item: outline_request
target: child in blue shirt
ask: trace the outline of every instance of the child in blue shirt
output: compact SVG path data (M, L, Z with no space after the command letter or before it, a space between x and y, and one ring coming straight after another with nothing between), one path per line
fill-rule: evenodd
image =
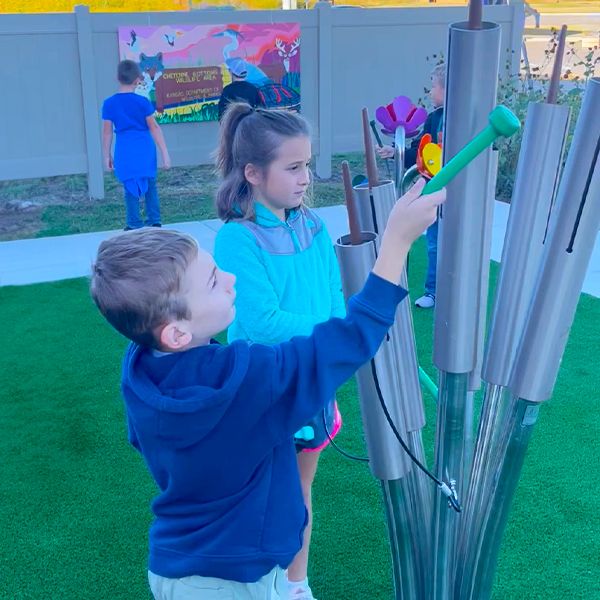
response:
M339 270L331 239L321 219L302 202L310 183L311 140L308 123L296 112L254 109L246 103L231 103L226 111L221 127L217 161L223 180L217 194L218 215L227 222L218 232L215 244L215 259L222 268L235 274L240 298L235 319L228 331L228 341L240 339L273 345L288 340L297 335L309 335L317 323L346 315ZM295 600L314 600L307 577L310 540L312 528L312 488L320 453L341 428L341 416L332 395L331 401L304 425L303 432L309 430L309 439L298 440L298 468L309 519L301 551L288 568L291 598Z
M297 468L293 434L330 401L336 389L376 352L394 318L398 304L407 294L398 285L410 244L435 219L437 207L445 198L445 190L420 198L424 182L420 181L392 209L376 262L363 290L348 301L348 316L316 325L310 336L301 336L273 347L240 340L223 347L211 339L230 325L235 317L235 276L220 270L210 255L198 248L193 238L177 232L150 228L124 233L101 243L93 269L90 292L99 309L112 326L131 340L123 364L122 385L130 443L141 453L157 485L149 544L149 581L156 600L208 600L228 598L239 600L281 600L289 598L284 572L300 549L307 518Z
M144 225L140 215L140 198L144 195L146 208L146 225L161 227L160 207L156 183L157 166L156 155L156 145L160 150L164 168L170 168L170 158L162 132L154 117L154 108L150 101L134 92L142 77L142 73L138 64L130 60L124 60L119 63L117 73L119 84L119 92L105 100L102 108L103 130L103 152L105 169L110 171L114 168L116 176L123 185L126 210L126 223L125 230L136 229ZM113 130L116 136L114 161L111 152Z

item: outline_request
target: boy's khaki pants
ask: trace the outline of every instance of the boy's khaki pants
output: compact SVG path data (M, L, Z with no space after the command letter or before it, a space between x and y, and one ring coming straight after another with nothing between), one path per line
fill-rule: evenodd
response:
M148 571L149 584L155 600L288 600L288 587L285 574L281 567L277 567L255 583L243 583L216 578L196 576L191 576L178 579L165 578Z

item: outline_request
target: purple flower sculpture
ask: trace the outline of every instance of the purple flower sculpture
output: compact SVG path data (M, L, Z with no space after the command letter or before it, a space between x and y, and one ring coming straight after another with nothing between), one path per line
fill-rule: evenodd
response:
M385 106L378 107L376 111L376 116L378 120L383 127L382 132L388 135L394 135L395 131L398 127L404 127L406 138L417 136L419 129L426 119L427 115L427 111L421 107L416 107L408 97L404 96L399 96L393 99L392 103Z

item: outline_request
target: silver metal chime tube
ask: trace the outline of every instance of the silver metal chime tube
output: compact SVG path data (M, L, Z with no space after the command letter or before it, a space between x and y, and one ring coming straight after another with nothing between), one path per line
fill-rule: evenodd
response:
M426 592L428 560L428 543L423 544L423 537L429 526L429 514L431 503L432 487L420 470L413 466L407 475L394 483L384 483L384 492L389 523L397 528L396 535L404 540L392 547L393 554L404 551L403 542L409 540L412 560L413 576L402 583L402 590L410 597L422 597ZM421 435L421 430L425 423L412 321L409 302L402 302L398 309L396 320L385 343L392 347L395 360L392 371L388 376L394 383L394 389L383 395L387 404L390 400L400 404L403 421L395 421L401 437L413 454L424 464L425 459ZM362 113L368 183L354 187L354 197L357 201L357 211L361 228L365 231L383 232L390 213L397 199L394 182L387 180L379 181L368 123L368 112L365 108ZM401 555L396 557L394 563L405 564L410 562ZM398 440L396 440L396 452L407 457ZM406 271L400 284L407 288ZM387 423L387 433L392 431Z
M491 148L479 156L447 186L447 201L440 212L434 344L434 363L440 371L440 385L436 437L435 470L439 479L454 480L459 497L464 485L464 468L472 451L465 442L473 436L467 430L473 418L466 411L470 375L476 368L482 323L482 274L490 266L483 264L487 208L487 203L493 203L493 196L489 195ZM453 156L479 131L487 125L489 113L495 105L500 48L500 28L497 24L484 22L475 30L467 23L455 23L450 26L448 57L443 151L445 163ZM458 518L441 495L436 493L434 503L434 588L433 599L440 600L450 598L453 579L453 556Z
M494 476L498 482L490 499L490 512L482 534L480 558L475 567L470 599L488 598L491 593L494 572L501 541L531 433L537 418L539 404L550 398L554 386L590 258L600 226L600 109L600 77L589 80L556 200L556 207L552 212L540 267L531 298L529 312L516 353L508 387L514 399L510 405L501 436L506 439L506 451L502 457Z
M412 453L423 466L426 462L421 431L425 424L425 418L420 384L411 308L409 302L403 302L398 309L395 322L390 331L390 338L395 348L398 387L396 392L403 408L407 430L403 438ZM408 533L412 541L415 563L417 588L414 593L424 597L428 592L430 564L430 526L433 494L432 483L420 469L413 467L411 474L403 480L406 505ZM375 181L367 193L366 186L359 186L355 188L361 203L360 211L363 227L378 232L383 232L390 213L399 195L398 190L402 187L404 175L405 131L403 127L398 127L395 132L395 187L392 181L380 181L370 174L369 179ZM369 155L371 151L365 134L365 150L367 158L367 171L369 171ZM408 289L407 272L404 268L401 285Z
M365 435L369 452L371 470L374 476L381 480L392 555L395 595L397 599L408 600L418 596L420 587L419 574L420 569L415 564L415 543L409 516L409 510L412 500L406 479L411 476L411 464L408 457L402 450L383 409L382 402L386 406L391 420L400 437L406 438L406 427L403 408L397 398L398 374L395 367L396 357L392 337L388 335L373 361L361 368L357 375L359 386ZM361 223L360 207L362 203L357 201L357 195L352 189L348 163L342 163L342 169L350 229L350 234L338 242L336 249L340 263L345 298L360 290L375 261L378 244L377 234L363 232L375 229L375 218L367 224ZM375 160L368 126L368 113L365 109L363 113L363 132L365 139L369 185L366 189L370 205L374 188L389 189L392 184L387 182L380 184L375 167ZM391 205L386 204L386 220L395 200L393 193ZM380 192L374 192L377 199Z
M395 392L399 400L405 420L406 432L404 439L412 453L422 464L426 463L421 431L425 425L425 416L419 379L418 364L410 302L404 301L398 308L395 321L389 333L396 357L395 367L398 387ZM419 585L418 593L425 594L429 579L429 567L430 557L429 544L425 534L430 534L430 520L433 498L433 484L421 470L413 466L410 474L404 479L408 529L413 545L417 581ZM383 231L397 198L395 186L388 180L372 189L372 213L374 217L374 228L379 231ZM405 269L402 276L401 285L408 290L408 283ZM404 452L399 446L398 451Z
M370 361L358 370L357 375L364 434L368 451L370 468L374 477L382 481L393 562L396 599L409 599L415 597L415 569L413 563L413 544L407 532L408 528L406 511L407 501L404 490L403 480L410 473L411 465L407 456L401 450L382 409ZM361 244L356 245L350 244L350 236L341 237L335 247L341 271L344 294L347 299L362 289L376 259L376 234L362 232ZM394 348L388 336L373 359L380 389L392 420L400 432L405 433L406 428L401 406L396 397L397 379Z
M472 465L475 442L474 403L475 392L481 387L481 373L484 351L489 283L489 268L491 257L491 244L494 209L494 202L485 202L484 224L482 240L481 257L482 270L481 275L480 300L479 320L477 326L477 336L475 366L469 375L468 388L465 407L465 434L464 472L463 491L469 490L470 485L470 476ZM487 177L488 183L488 198L495 199L498 162L498 151L492 151L488 166L489 172ZM461 522L466 522L466 517L464 513L461 518Z
M456 589L460 597L466 597L475 565L480 559L482 529L488 516L497 467L506 449L501 446L502 430L511 401L511 395L507 389L516 351L523 329L546 238L548 222L555 199L569 122L569 107L533 102L528 109L521 147L494 306L482 374L486 385L468 494L465 500L459 543L461 562L457 564Z

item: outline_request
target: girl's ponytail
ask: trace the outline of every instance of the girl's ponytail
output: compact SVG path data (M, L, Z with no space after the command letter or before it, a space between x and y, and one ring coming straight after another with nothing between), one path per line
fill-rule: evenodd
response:
M235 219L253 219L254 213L252 194L249 183L247 182L242 168L236 168L231 171L221 183L216 195L216 205L219 218L226 222Z
M250 164L266 173L270 165L277 158L280 145L285 139L301 136L310 137L310 129L307 122L298 114L282 110L255 109L242 101L229 104L222 120L218 147L216 153L216 166L222 181L216 196L216 206L219 217L225 221L240 219L253 219L255 214L253 192L252 188L245 178L245 166Z
M221 123L219 143L216 154L216 165L221 177L226 178L234 168L233 146L235 138L235 134L241 121L253 112L253 108L249 104L241 102L235 102L228 105Z
M216 205L219 218L225 221L233 219L244 219L253 217L253 211L250 188L245 178L244 171L245 165L237 164L234 157L234 149L235 136L241 121L253 112L253 108L248 104L240 102L229 103L221 123L219 143L216 154L216 167L222 178L222 182L216 194Z

